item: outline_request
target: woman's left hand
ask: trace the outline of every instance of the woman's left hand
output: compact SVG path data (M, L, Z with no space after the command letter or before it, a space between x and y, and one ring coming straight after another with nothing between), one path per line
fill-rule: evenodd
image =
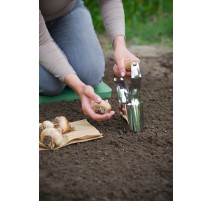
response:
M124 77L125 75L130 76L131 74L131 72L130 71L126 71L124 64L125 62L130 60L131 61L135 61L139 63L140 63L140 59L138 58L129 51L126 47L125 42L125 38L123 36L119 36L114 39L113 48L114 46L114 56L115 64L113 68L114 73L115 75L120 77L120 76Z

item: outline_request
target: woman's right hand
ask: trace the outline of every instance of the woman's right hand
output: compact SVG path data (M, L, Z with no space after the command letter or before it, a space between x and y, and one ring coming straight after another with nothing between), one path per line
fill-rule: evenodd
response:
M92 101L99 103L102 101L101 97L97 95L94 91L94 90L91 86L87 85L86 85L82 87L82 90L80 94L79 93L82 107L83 113L89 116L93 119L97 121L103 121L108 119L112 117L112 115L116 112L112 111L109 113L103 114L99 114L95 113L93 109L92 108Z
M87 85L86 85L80 80L76 74L69 74L65 77L64 81L67 85L77 93L80 97L82 109L84 113L85 114L89 116L93 119L97 121L103 121L108 119L112 117L112 115L116 112L112 111L110 113L102 114L96 114L92 108L92 101L99 103L102 101L101 97L96 94L91 86Z

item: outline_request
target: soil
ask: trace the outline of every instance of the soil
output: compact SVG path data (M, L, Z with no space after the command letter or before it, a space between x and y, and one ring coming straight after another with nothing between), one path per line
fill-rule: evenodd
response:
M39 187L39 193L40 201L129 201L169 201L173 200L173 57L172 50L164 48L152 46L137 46L129 48L141 59L142 73L141 93L144 104L144 132L124 132L122 122L119 115L118 106L117 95L113 78L112 66L114 62L113 57L111 52L105 52L106 64L106 68L104 80L113 90L112 96L109 100L113 108L116 113L111 119L103 122L96 122L87 116L83 114L79 100L68 102L53 103L39 106L40 112L39 122L49 119L52 119L60 115L66 116L71 121L76 121L85 118L103 134L103 138L81 143L70 145L54 151L40 151L39 156L39 168L40 172Z

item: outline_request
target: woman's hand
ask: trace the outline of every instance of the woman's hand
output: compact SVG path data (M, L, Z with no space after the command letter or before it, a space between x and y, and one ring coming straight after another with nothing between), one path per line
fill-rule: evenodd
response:
M64 82L77 93L80 97L83 113L89 116L93 119L97 121L103 121L108 119L112 117L112 115L116 112L112 111L110 113L104 114L96 114L92 108L92 101L94 101L98 103L101 102L102 99L95 93L93 88L91 86L87 85L86 85L80 80L76 74L70 74L65 77Z
M100 103L102 99L95 93L93 88L91 86L88 85L84 86L80 94L81 103L82 107L83 113L89 116L93 119L97 121L103 121L108 119L112 117L112 115L116 112L112 111L109 113L103 114L99 114L95 113L93 109L92 108L92 101L99 103Z
M124 62L129 61L135 61L139 63L140 63L140 59L139 59L129 51L126 47L125 40L124 36L118 36L114 39L113 44L114 52L114 56L115 64L113 68L114 74L120 77L120 76L124 77L125 75L130 76L131 74L131 72L126 71L125 67L124 66Z

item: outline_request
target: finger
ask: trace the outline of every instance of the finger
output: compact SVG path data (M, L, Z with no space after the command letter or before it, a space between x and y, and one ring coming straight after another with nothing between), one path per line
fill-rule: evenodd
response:
M96 102L99 103L101 102L102 98L94 92L94 90L91 86L87 85L84 91L84 94L91 99Z
M116 76L120 76L119 72L118 71L118 66L115 64L114 63L113 70L113 71Z
M126 70L124 66L124 60L122 59L118 59L120 60L117 60L118 71L119 75L122 75L120 76L124 77L126 73Z
M120 76L120 74L118 72L118 66L115 64L114 63L113 71L116 76ZM131 71L126 71L126 75L124 76L131 77Z
M91 108L87 108L86 110L86 114L92 118L93 119L97 121L103 121L108 119L112 117L112 115L116 112L112 111L109 113L103 114L99 114L95 113L93 109Z
M115 112L113 111L109 112L111 113L103 114L95 114L94 119L94 120L99 121L103 121L107 120L111 118Z
M103 114L98 114L94 112L96 111L94 111L90 102L87 98L83 98L85 99L82 99L82 109L84 113L85 114L89 116L93 119L97 121L101 121L111 118L112 116L115 112L113 111L109 112L111 113Z

